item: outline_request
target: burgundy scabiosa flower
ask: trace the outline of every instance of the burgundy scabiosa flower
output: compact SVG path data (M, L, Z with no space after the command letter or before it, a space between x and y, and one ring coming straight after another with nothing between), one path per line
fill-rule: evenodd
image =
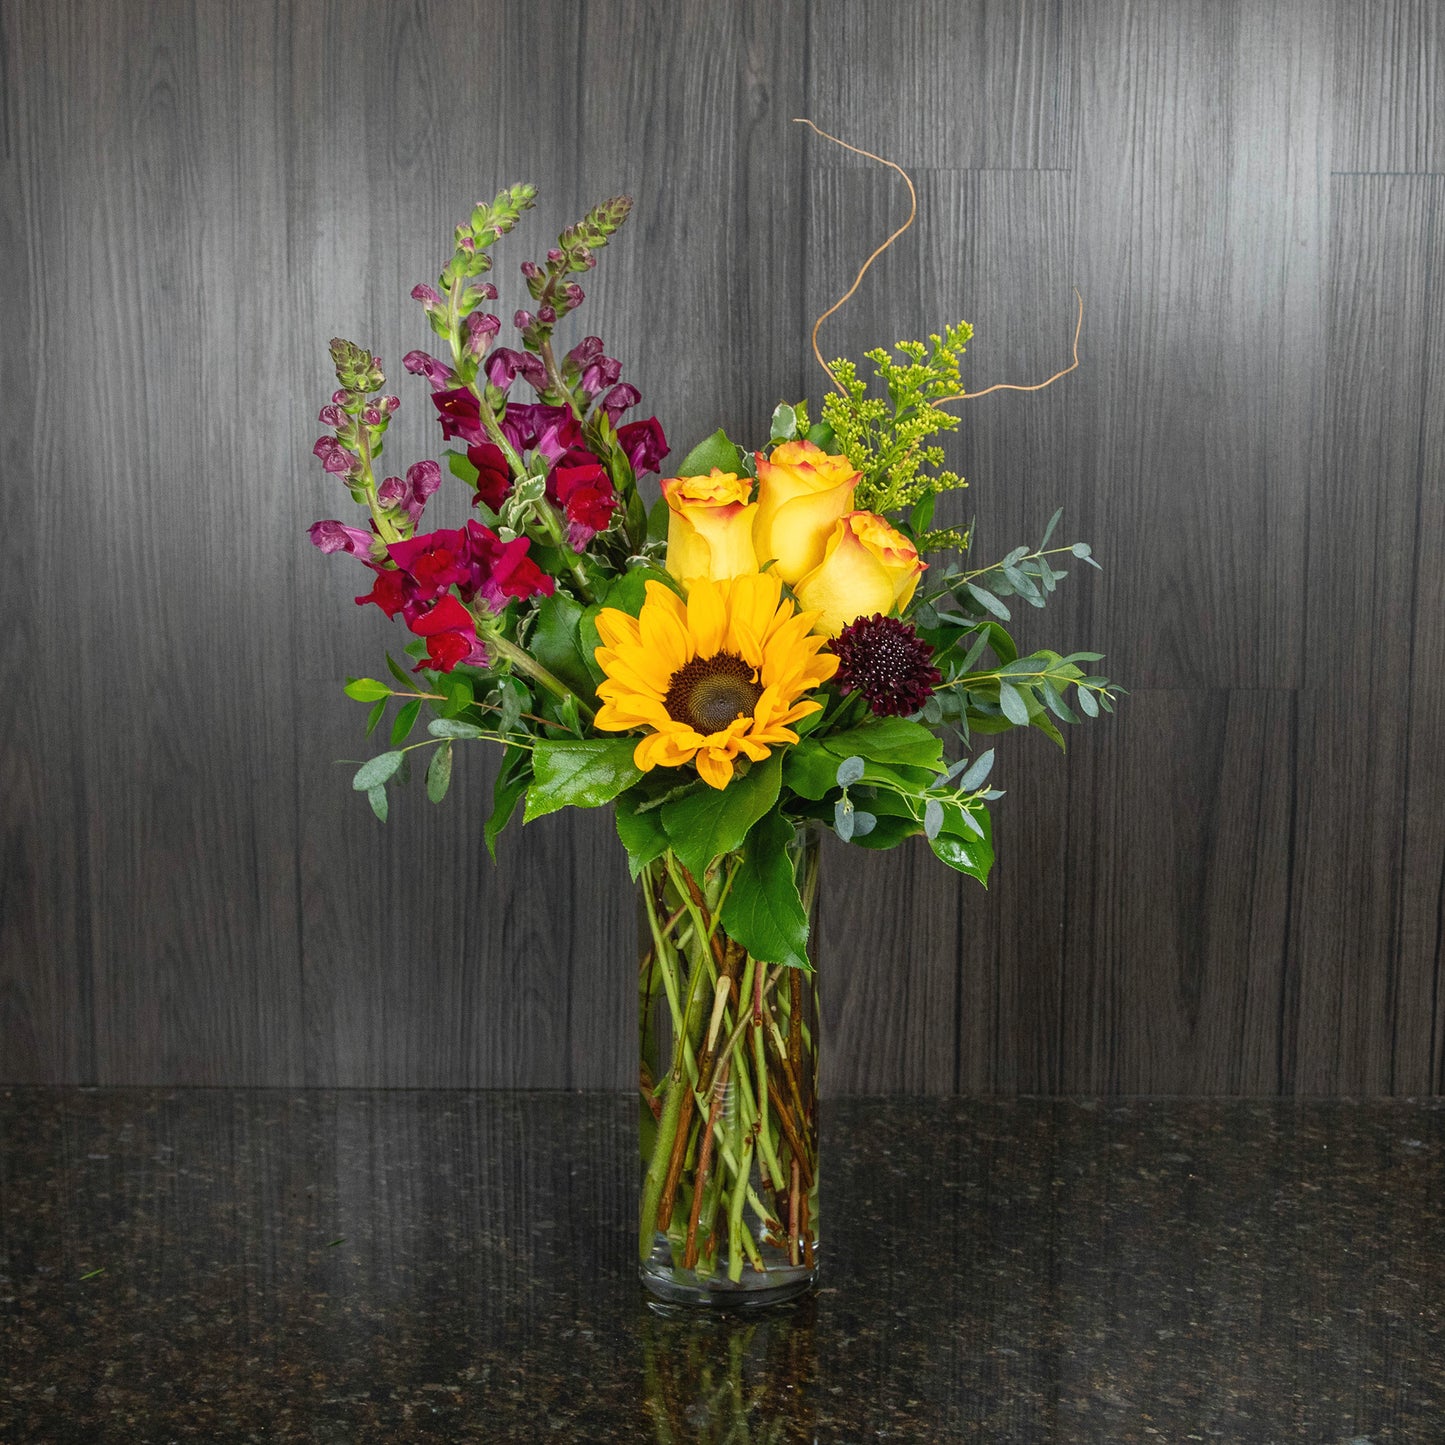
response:
M933 649L910 624L875 613L871 616L861 617L843 629L833 641L832 650L841 660L833 681L845 692L860 691L875 716L903 716L919 711L942 679L940 671L931 664Z

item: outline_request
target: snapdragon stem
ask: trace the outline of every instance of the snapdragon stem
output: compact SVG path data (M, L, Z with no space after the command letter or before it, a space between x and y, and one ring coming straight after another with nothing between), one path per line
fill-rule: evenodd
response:
M499 656L507 659L513 666L529 675L560 700L564 701L571 698L589 722L595 717L595 710L590 707L570 688L558 679L526 651L502 636L496 630L486 629L484 640L487 644L495 648Z

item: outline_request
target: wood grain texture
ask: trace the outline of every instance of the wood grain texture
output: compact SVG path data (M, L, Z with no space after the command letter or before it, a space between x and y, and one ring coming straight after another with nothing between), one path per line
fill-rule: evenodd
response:
M1048 168L1068 165L1073 142L1076 12L1061 0L1003 6L983 0L900 0L817 0L810 8L810 115L820 127L910 168ZM839 163L862 166L870 163L849 156Z
M1421 603L1438 599L1438 582L1419 583L1436 569L1422 525L1427 496L1432 520L1438 513L1439 472L1438 425L1425 422L1440 406L1437 284L1444 241L1435 222L1445 183L1438 178L1337 176L1332 180L1331 314L1328 355L1328 462L1311 505L1308 618L1305 659L1314 686L1301 695L1301 737L1298 764L1299 858L1290 963L1299 975L1294 1041L1296 1086L1303 1092L1421 1092L1431 1088L1432 1010L1438 974L1437 908L1440 848L1433 824L1421 835L1423 812L1438 796L1437 757L1417 750L1411 781L1412 714L1428 748L1437 732L1440 612ZM1406 866L1411 880L1410 943L1405 946L1402 886ZM1412 855L1405 858L1407 808Z
M790 124L797 114L914 169L921 223L882 259L821 340L830 357L970 319L967 385L1041 380L1067 360L1075 284L1088 303L1080 370L1045 393L1000 392L965 406L949 457L972 483L944 515L977 522L980 559L1036 536L1057 504L1106 569L1070 577L1043 618L1018 617L1024 642L1096 648L1132 695L1060 756L1041 738L1002 740L997 876L986 894L911 847L886 856L829 848L820 941L830 1091L1444 1092L1445 593L1433 543L1445 524L1445 185L1439 105L1443 12L1425 1L1039 4L977 0L515 1L278 0L266 7L175 0L0 0L0 477L10 546L0 592L0 1081L622 1087L632 1068L633 905L609 816L568 814L510 832L494 867L480 842L495 761L483 748L459 757L453 797L434 810L414 785L376 825L336 761L376 751L338 685L405 641L375 610L354 608L360 569L308 546L304 526L352 505L310 458L334 334L380 350L404 406L388 437L387 471L439 450L430 405L399 359L428 335L409 288L436 275L452 227L478 197L523 177L543 187L535 216L498 259L504 312L521 300L513 267L604 194L633 193L635 217L601 258L580 323L606 339L681 454L714 426L756 441L779 397L821 396L807 329L906 210L899 181ZM444 494L431 515L455 526L466 498Z
M1314 472L1310 445L1318 416L1324 214L1322 20L1309 5L1230 6L1117 3L1091 10L1088 55L1081 65L1076 189L1077 279L1091 305L1086 365L1075 389L1087 416L1071 454L1098 500L1090 515L1111 539L1095 632L1118 674L1137 687L1274 687L1299 685L1304 506Z
M1333 137L1334 166L1344 172L1445 172L1445 118L1441 112L1441 95L1445 85L1445 10L1433 0L1375 0L1371 3L1337 0L1334 6L1333 61L1336 78Z

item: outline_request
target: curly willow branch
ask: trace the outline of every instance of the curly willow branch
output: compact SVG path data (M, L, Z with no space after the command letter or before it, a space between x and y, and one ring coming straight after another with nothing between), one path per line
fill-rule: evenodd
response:
M1078 367L1079 363L1078 346L1082 328L1084 309L1083 299L1077 288L1073 288L1078 304L1078 314L1073 344L1073 359L1071 364L1041 383L1029 385L1004 383L998 383L975 392L962 392L942 398L932 404L937 406L952 401L966 399L975 399L1001 389L1032 391L1043 389Z
M817 339L820 326L844 305L856 292L864 276L875 260L913 224L917 211L917 196L913 182L906 172L896 163L857 147L823 131L808 118L794 118L794 123L806 124L819 136L849 151L889 167L899 174L908 188L911 204L910 214L906 221L875 249L864 263L848 291L815 321L812 331L812 346L818 362L836 389L845 396L847 394L822 356Z

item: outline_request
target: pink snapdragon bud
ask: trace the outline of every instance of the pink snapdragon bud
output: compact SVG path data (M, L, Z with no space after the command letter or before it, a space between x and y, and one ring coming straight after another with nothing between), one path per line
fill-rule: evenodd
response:
M476 248L473 238L459 228L456 239L457 249L465 254L470 255L474 253Z
M527 281L541 280L544 274L541 267L531 260L521 262L520 268L521 273Z
M362 410L361 418L368 427L379 427L385 418L383 413L377 405L368 405Z
M479 359L484 356L491 341L498 334L501 325L500 318L493 314L484 312L473 312L465 318L466 341L470 354Z
M412 288L411 297L420 302L429 310L436 308L445 308L445 301L438 291L433 287L424 283L420 283Z
M340 406L332 402L323 407L318 415L318 419L322 424L333 427L340 427L345 425L347 420L346 415Z
M551 305L541 305L537 313L537 320L542 324L548 326L555 325L557 318L557 313Z
M384 416L389 417L399 410L401 403L400 398L394 395L384 395L376 398L376 404L381 410Z
M585 294L580 286L575 283L569 283L563 288L562 297L567 310L575 309L582 304L585 298Z
M495 301L498 297L497 287L492 283L488 282L472 288L481 301Z
M513 316L513 325L519 330L524 330L535 323L537 318L531 313L524 309L519 309Z
M581 370L603 355L603 343L600 337L590 335L585 337L565 355L565 362Z
M546 252L548 262L554 266L560 263L564 258L564 254L562 250L556 247L552 247Z
M455 372L438 359L423 351L415 350L406 354L403 360L404 367L409 373L424 376L435 390L441 390L451 386L455 379Z
M637 388L628 383L622 383L611 388L601 401L601 407L616 427L618 417L622 412L638 403L641 399L641 395Z
M349 475L357 464L355 458L332 436L323 436L317 440L312 452L322 463L324 469L329 473L335 475Z
M332 394L332 403L340 407L344 408L354 403L355 399L352 393L344 389L339 389Z
M370 556L373 539L370 534L332 519L316 521L308 529L308 535L312 543L322 552L327 554L345 552L366 561Z
M614 385L620 379L621 363L616 359L603 355L597 357L583 369L581 380L582 389L590 396L595 395Z

